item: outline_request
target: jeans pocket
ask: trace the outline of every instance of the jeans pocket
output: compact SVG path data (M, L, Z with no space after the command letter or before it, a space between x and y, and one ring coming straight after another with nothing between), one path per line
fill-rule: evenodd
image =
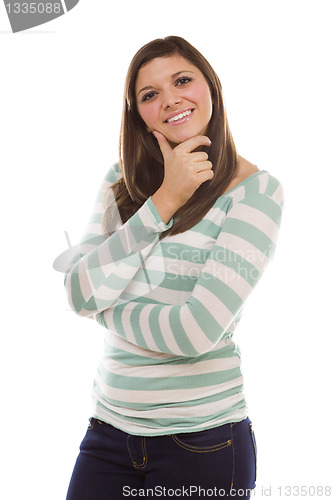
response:
M232 445L230 428L229 423L220 427L196 432L174 434L170 436L176 444L186 450L199 453L204 453L216 451L228 447Z
M251 437L254 451L255 467L255 477L254 481L256 481L257 475L257 448L255 436L253 429L253 426L251 421L249 424Z

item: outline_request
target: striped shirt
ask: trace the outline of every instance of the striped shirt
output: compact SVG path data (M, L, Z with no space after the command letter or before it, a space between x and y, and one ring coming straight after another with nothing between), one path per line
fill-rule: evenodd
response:
M175 223L173 217L166 225L161 219L151 197L123 225L113 196L113 225L110 237L104 237L101 222L104 209L102 201L103 192L122 176L119 165L115 164L107 173L100 188L89 224L80 242L80 250L65 274L65 284L69 303L74 312L83 317L94 315L96 321L107 329L104 350L93 385L93 416L131 434L150 436L203 430L247 418L247 409L243 388L240 352L233 338L245 302L262 275L275 250L283 207L283 188L280 182L265 170L258 171L218 198L206 215L194 226L185 232L160 239L160 235Z

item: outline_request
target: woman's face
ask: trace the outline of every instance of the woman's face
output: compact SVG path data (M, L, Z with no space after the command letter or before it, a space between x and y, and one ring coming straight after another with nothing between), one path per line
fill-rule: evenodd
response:
M186 140L197 135L205 135L207 127L212 115L212 102L210 88L205 78L199 69L182 56L177 54L169 56L155 58L139 70L135 86L138 110L140 115L146 124L149 132L158 131L165 136L173 147Z

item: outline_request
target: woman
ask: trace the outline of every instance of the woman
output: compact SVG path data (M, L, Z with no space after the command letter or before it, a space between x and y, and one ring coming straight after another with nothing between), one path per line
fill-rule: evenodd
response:
M283 187L277 179L238 155L229 128L224 107L220 81L211 66L198 51L182 38L169 37L152 41L139 50L132 60L126 79L120 145L120 162L112 167L106 176L99 192L93 216L81 243L81 252L66 274L65 283L71 308L81 316L94 318L107 329L104 352L93 387L93 413L73 472L67 500L103 500L137 496L172 497L230 496L234 498L249 498L256 480L256 443L244 396L239 350L232 338L246 300L261 276L275 250L283 204Z

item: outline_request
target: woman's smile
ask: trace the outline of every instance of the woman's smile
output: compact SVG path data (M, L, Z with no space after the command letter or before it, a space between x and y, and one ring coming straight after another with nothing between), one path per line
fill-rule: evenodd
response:
M170 117L164 122L171 125L178 125L187 121L191 118L194 111L194 109L193 108L185 110L179 113L172 113Z

